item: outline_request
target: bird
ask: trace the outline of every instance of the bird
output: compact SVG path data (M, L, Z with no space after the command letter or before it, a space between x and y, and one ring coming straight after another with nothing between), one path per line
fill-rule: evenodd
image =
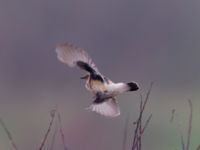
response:
M116 97L120 94L131 91L137 91L139 88L138 83L137 83L133 81L127 83L125 82L114 82L112 81L107 77L101 74L99 70L91 58L86 51L68 42L67 42L60 44L56 47L56 51L58 60L65 64L66 64L70 67L78 67L86 72L85 76L79 77L84 80L85 80L85 85L86 89L94 95L94 99L92 103L87 109L97 113L106 117L116 117L120 115L120 109Z

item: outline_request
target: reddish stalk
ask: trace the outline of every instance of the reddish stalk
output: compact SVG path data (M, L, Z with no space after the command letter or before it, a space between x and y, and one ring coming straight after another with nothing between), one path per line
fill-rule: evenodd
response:
M49 134L51 130L54 120L56 112L56 109L53 109L51 112L51 120L49 124L49 126L45 135L39 148L39 150L43 150L45 144L47 140Z
M63 144L64 150L68 150L67 145L65 141L65 137L62 126L62 122L60 113L58 111L58 117L59 125L59 129L61 137L62 142Z
M152 117L152 114L149 116L145 123L144 128L142 124L142 119L145 108L149 99L150 94L153 84L152 82L150 85L150 87L146 95L144 102L143 101L142 95L140 95L141 100L140 107L140 113L138 118L136 122L133 123L137 125L136 126L134 132L134 137L132 146L132 150L141 150L142 148L142 136L148 125Z

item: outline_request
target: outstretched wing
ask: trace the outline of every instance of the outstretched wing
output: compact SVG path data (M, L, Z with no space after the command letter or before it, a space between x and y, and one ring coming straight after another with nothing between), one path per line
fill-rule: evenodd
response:
M107 117L116 117L120 115L120 109L118 105L116 100L112 97L113 98L107 97L106 99L106 97L102 99L98 99L98 98L93 102L94 103L90 105L88 109L97 113L103 115Z
M58 46L57 45L56 51L58 59L62 62L66 64L70 67L74 67L77 66L82 69L92 74L97 73L95 74L100 74L100 71L99 73L98 69L90 57L84 50L73 45L68 43L65 43Z

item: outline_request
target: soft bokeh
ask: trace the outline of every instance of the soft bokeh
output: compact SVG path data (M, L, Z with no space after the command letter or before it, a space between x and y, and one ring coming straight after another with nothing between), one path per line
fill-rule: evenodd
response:
M66 141L70 150L121 150L125 120L128 113L130 115L128 129L127 149L130 150L134 127L131 123L137 119L139 105L140 93L145 94L151 81L155 82L145 114L145 118L152 112L153 117L144 135L143 148L150 150L159 150L180 149L180 132L185 133L187 124L189 110L187 100L191 99L194 106L194 118L191 145L193 149L199 144L200 133L199 126L200 120L199 116L200 110L200 41L200 0L184 0L180 1L174 0L61 0L0 0L0 117L4 119L16 142L21 149L33 150L37 149L47 129L50 120L49 113L52 108L57 105L61 113ZM57 60L55 52L56 45L68 41L86 50L92 57L101 72L115 81L137 81L142 89L138 92L128 93L118 97L122 114L117 118L109 119L84 110L92 101L92 95L84 89L84 83L78 79L83 73L77 69L71 69ZM2 128L0 128L0 149L7 150L11 149L9 141ZM63 149L60 138L58 135L55 147L57 149ZM176 109L174 123L169 123L172 109Z

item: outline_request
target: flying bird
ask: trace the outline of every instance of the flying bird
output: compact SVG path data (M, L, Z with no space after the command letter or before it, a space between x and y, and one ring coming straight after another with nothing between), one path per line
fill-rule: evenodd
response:
M136 91L140 88L136 82L127 82L129 83L121 82L115 83L105 76L100 73L100 72L86 51L69 43L65 43L57 46L56 49L57 56L60 61L66 64L70 67L78 67L81 69L86 71L86 75L80 78L85 80L86 81L85 86L87 90L93 93L95 98L93 102L88 108L90 110L102 115L109 117L115 117L120 115L120 111L116 98L119 94L130 91Z

